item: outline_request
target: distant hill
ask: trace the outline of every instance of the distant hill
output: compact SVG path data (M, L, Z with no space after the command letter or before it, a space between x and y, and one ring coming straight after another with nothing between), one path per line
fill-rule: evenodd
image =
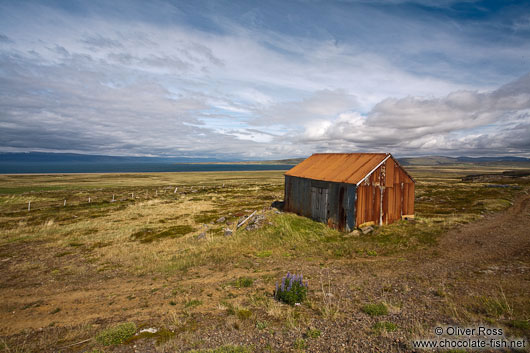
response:
M508 156L505 156L501 157L459 157L456 159L460 162L513 162L529 162L530 160L529 158L518 157Z
M199 158L177 157L142 157L122 156L90 155L70 153L54 153L32 152L26 153L0 153L0 163L5 164L29 164L36 163L40 164L45 163L187 163L210 162L221 162L222 160L211 158Z
M424 157L398 158L398 162L403 165L432 165L451 164L458 163L457 158L438 156L426 156Z
M243 161L235 162L233 163L240 164L249 164L270 165L295 165L303 161L306 158L294 158L290 159L274 160L254 161Z
M489 164L494 163L502 163L525 162L530 162L530 158L516 157L511 156L491 157L468 157L464 156L460 157L431 156L424 156L426 157L421 157L399 158L398 160L400 164L405 165L426 165L430 166L441 165L455 164L466 163L485 163Z

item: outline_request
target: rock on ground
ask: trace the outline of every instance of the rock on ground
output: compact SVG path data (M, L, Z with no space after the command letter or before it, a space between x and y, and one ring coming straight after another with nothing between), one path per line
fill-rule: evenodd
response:
M361 232L364 234L367 234L373 231L375 229L371 226L369 226L361 228Z

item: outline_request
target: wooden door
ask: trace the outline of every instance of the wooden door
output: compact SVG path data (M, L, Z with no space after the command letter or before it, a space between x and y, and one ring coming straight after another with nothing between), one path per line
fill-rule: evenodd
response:
M312 218L315 220L327 223L328 198L328 189L316 187L312 187L312 195L311 199L312 205Z

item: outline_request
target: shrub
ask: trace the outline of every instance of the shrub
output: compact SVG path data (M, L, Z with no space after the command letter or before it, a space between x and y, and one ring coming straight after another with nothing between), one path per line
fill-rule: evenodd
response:
M375 303L373 304L367 304L362 307L362 311L371 316L376 316L387 315L388 313L388 309L385 305L384 303Z
M102 331L96 336L96 340L101 344L106 346L120 344L135 334L136 330L136 325L131 322L126 322L113 327L106 329Z
M281 284L276 283L276 289L274 293L275 299L281 301L290 305L294 305L296 303L300 303L304 301L306 297L308 288L307 282L303 282L303 275L293 275L288 272L286 276L282 279Z
M239 309L237 312L237 317L242 320L245 320L250 318L252 314L252 312L250 310L246 309Z

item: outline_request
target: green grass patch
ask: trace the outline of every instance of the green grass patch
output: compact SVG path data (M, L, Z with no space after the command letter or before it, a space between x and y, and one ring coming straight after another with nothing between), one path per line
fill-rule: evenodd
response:
M473 302L467 306L472 311L476 313L485 315L491 318L496 319L504 317L510 317L512 312L512 308L504 295L494 295L490 296L481 296L475 297Z
M527 320L513 320L509 322L508 321L508 326L510 326L510 327L522 330L530 330L530 322Z
M257 321L255 327L259 330L263 330L267 328L268 326L268 322L266 321Z
M104 330L99 333L96 337L96 341L101 344L105 346L115 345L120 344L124 342L135 334L136 330L136 325L132 322L126 322L113 327Z
M73 253L70 251L62 251L64 252L60 252L54 255L54 256L60 258L58 257L62 257Z
M361 310L365 313L371 316L378 316L387 315L388 313L388 309L384 303L373 303L371 304L367 304L362 307Z
M132 234L131 239L139 241L142 243L149 243L159 239L168 238L178 238L190 233L194 231L195 229L189 225L176 225L178 226L173 226L165 230L160 232L157 230L149 228L145 228L139 231Z
M195 299L191 299L193 300L190 300L185 303L185 307L187 308L194 307L198 306L202 304L202 301Z
M311 328L306 332L306 337L314 339L320 337L321 335L321 331L317 329Z
M253 279L248 277L240 277L235 281L234 280L233 285L237 288L247 288L252 286L253 284Z
M397 330L397 325L391 322L385 321L375 323L372 327L373 331L378 334L380 334L383 332L392 332Z
M199 223L207 224L212 222L216 220L220 216L216 213L213 213L209 211L207 211L207 212L196 215L193 218L195 222L196 223L201 224Z
M293 345L295 349L299 349L300 350L305 349L307 345L305 340L302 338L298 338L294 341Z
M161 344L166 342L173 338L176 334L176 333L165 328L161 328L157 332L151 333L153 332L142 332L137 335L135 335L123 342L126 343L130 343L140 339L155 339L155 340L157 344Z
M260 251L256 253L256 256L260 258L264 258L269 257L272 255L272 251L268 250L262 250L264 251Z
M173 226L161 232L156 235L156 238L164 238L168 237L173 238L177 238L188 234L194 231L195 231L195 229L189 225L176 225L178 226Z

